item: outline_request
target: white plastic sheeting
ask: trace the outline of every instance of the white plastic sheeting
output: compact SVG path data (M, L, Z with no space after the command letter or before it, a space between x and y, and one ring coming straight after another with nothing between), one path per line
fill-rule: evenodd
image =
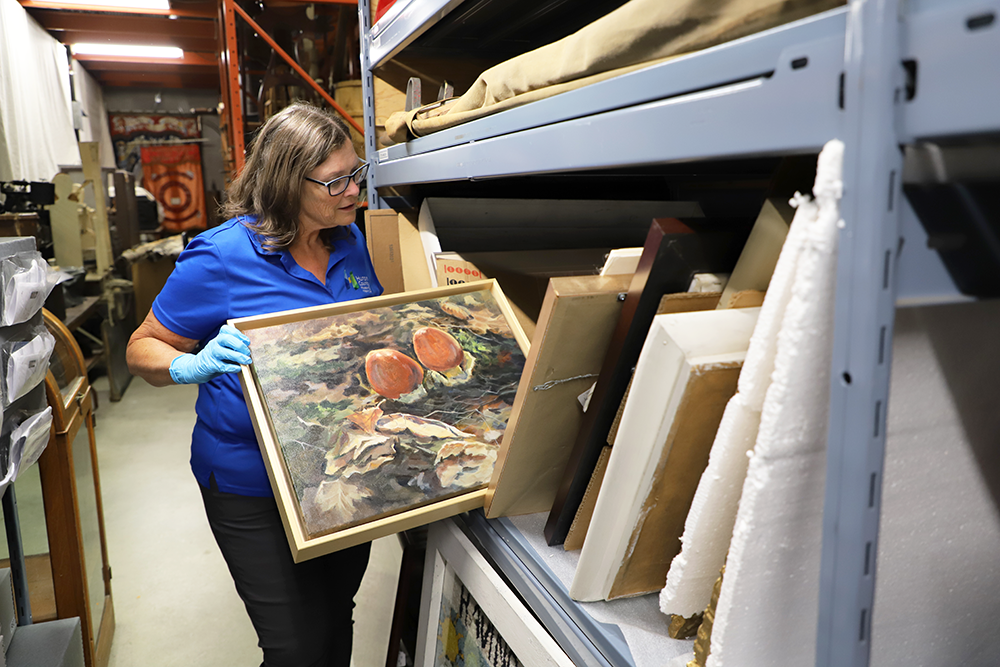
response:
M72 62L73 80L76 93L75 98L81 102L83 113L82 126L79 133L79 141L84 142L98 142L100 146L100 162L102 167L114 169L116 165L110 133L109 123L102 90L99 84L75 58Z
M51 180L62 166L79 166L81 162L73 122L69 59L65 47L56 40L29 15L16 0L0 0L0 180ZM80 139L101 140L102 165L113 166L110 138L99 137L100 130L93 123L104 125L103 132L107 136L107 121L100 89L89 75L77 79L84 81L81 98L88 117Z

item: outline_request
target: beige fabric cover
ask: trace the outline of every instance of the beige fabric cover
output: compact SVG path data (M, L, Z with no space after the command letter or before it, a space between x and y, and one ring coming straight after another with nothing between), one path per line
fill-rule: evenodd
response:
M391 115L386 122L386 131L392 140L398 142L425 135L503 110L636 70L677 55L729 41L845 4L844 0L631 0L611 13L562 39L511 59L486 70L466 93L458 98Z

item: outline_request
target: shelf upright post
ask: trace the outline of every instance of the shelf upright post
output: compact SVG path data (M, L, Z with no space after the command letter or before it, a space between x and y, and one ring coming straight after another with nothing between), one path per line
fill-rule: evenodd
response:
M359 22L361 38L361 64L364 124L365 159L371 166L368 173L367 182L367 188L368 210L387 208L375 189L378 166L378 153L375 123L374 96L374 78L372 73L370 56L371 48L371 0L358 0Z
M234 167L232 178L242 171L245 159L244 116L239 60L237 49L235 0L220 0L220 61L222 77L222 87L223 99L228 120L229 147Z
M26 568L18 515L15 490L12 482L4 491L0 503L2 507L9 557L12 582L15 594L17 621L18 626L25 626L33 623L26 572Z
M902 154L898 138L900 108L904 101L904 69L902 63L902 0L850 0L845 49L845 69L841 77L842 137L845 143L843 178L842 220L839 238L833 350L816 659L817 667L862 667L869 663L877 545L896 286L896 261L899 248L899 211L901 207Z

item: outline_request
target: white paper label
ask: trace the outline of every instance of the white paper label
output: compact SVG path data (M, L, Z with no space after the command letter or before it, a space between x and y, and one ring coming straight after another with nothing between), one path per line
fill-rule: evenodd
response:
M388 161L388 149L380 149L377 154L377 159L379 163L383 162Z

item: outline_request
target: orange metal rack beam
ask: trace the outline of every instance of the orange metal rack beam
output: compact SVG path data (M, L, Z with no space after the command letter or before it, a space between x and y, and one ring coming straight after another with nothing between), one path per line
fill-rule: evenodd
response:
M306 71L265 32L235 1L230 1L231 5L234 9L267 44L292 67L295 72L308 84L335 110L351 125L360 133L364 134L363 127L359 124L318 84L312 79Z
M221 0L220 9L220 58L221 90L223 102L228 119L229 146L232 153L234 169L233 177L242 170L245 158L242 97L237 48L235 24L235 0Z
M220 9L220 73L222 97L229 120L227 132L233 154L235 174L242 170L245 158L242 94L242 84L240 76L236 38L236 15L240 16L283 60L337 112L353 127L363 135L363 127L340 106L327 91L314 81L302 67L269 36L234 0L221 0ZM346 2L343 4L356 4L353 2Z

